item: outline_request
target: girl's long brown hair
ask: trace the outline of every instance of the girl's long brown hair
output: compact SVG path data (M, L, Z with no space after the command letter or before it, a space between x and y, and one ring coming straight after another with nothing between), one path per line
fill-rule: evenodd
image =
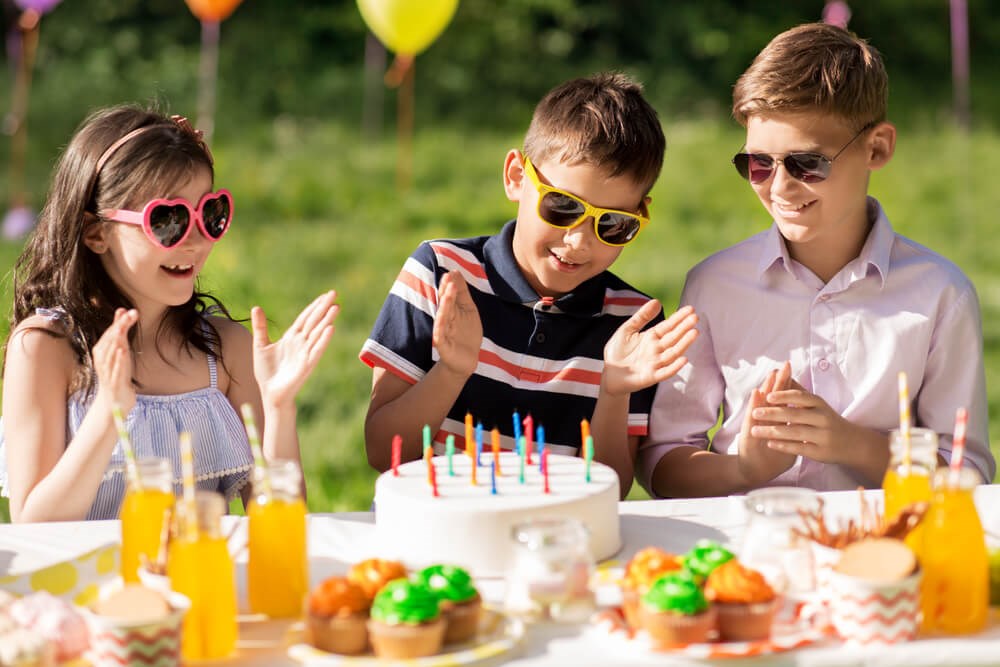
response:
M215 179L211 155L197 134L157 112L132 106L118 106L96 111L83 122L58 161L49 192L37 224L15 266L13 311L10 322L11 333L38 308L62 308L63 331L80 364L70 389L92 392L96 381L90 350L111 323L116 309L134 306L106 273L98 256L83 243L85 226L97 223L97 212L104 209L136 209L192 177L198 170L207 169ZM222 359L221 341L214 327L202 325L207 308L229 318L229 314L217 299L196 289L186 304L170 307L157 333L157 341L168 330L179 332L185 344ZM97 174L98 160L112 144L133 130L148 125L149 129L137 134L112 151Z

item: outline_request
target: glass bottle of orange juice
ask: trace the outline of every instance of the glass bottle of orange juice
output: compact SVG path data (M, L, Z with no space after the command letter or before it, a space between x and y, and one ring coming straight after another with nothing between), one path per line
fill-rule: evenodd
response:
M234 566L221 525L221 518L227 508L222 494L199 490L196 494L196 521L189 520L185 503L180 500L175 511L177 535L170 543L167 569L172 589L191 599L191 606L184 619L181 641L181 654L185 661L226 658L234 652L237 636L237 605Z
M145 555L150 561L155 561L159 551L164 522L169 508L174 505L173 472L170 461L164 458L151 457L137 459L138 482L130 481L120 511L122 548L121 553L121 574L126 583L139 581L137 570L141 563L141 556Z
M949 634L966 634L980 631L986 626L989 601L989 566L984 532L973 499L973 489L982 481L976 471L962 468L950 481L949 470L941 469L935 473L931 508L924 519L924 541L921 564L923 571L922 593L923 631L938 631Z
M247 509L249 527L248 584L249 605L252 612L275 617L298 617L302 612L304 599L308 591L308 571L306 525L306 507L301 494L301 473L297 462L286 460L277 460L269 463L263 468L255 468L252 496Z
M910 433L909 455L907 455L904 439L898 430L890 431L890 462L883 481L885 520L890 521L898 515L901 509L911 503L931 500L932 492L932 479L936 469L938 445L938 435L934 430L923 428L911 428ZM906 544L920 557L923 543L922 527L919 526L906 537Z

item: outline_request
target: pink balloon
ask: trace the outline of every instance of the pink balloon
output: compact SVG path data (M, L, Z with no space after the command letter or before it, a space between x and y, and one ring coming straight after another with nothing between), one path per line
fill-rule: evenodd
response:
M16 5L23 10L33 10L43 14L54 8L62 0L14 0Z

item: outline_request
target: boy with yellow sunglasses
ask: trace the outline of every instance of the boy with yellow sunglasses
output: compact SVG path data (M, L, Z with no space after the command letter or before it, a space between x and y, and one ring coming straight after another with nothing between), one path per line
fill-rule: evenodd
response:
M641 86L620 74L602 74L567 82L550 91L537 106L521 150L509 150L502 169L506 197L517 204L517 216L493 236L426 241L410 256L396 280L360 356L373 370L373 387L365 428L369 464L382 472L390 467L393 435L402 436L401 461L421 458L423 425L429 424L438 450L452 434L459 449L465 446L465 418L468 413L487 431L498 427L503 449L514 449L515 420L532 415L528 424L543 425L545 443L553 453L581 453L581 420L588 419L595 446L595 459L617 470L622 498L631 487L638 438L645 435L656 383L672 377L686 362L684 352L695 338L697 317L689 307L664 320L660 304L607 271L648 222L649 193L661 169L666 144L656 113L643 97Z

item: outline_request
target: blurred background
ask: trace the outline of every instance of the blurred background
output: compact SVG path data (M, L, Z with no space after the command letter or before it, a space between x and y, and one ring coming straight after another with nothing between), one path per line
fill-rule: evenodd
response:
M1000 190L993 181L1000 121L1000 7L988 0L888 0L832 4L819 0L771 3L730 0L461 0L440 35L418 56L402 87L386 86L383 76L395 60L372 35L355 1L293 0L137 0L3 0L8 63L0 80L0 109L6 114L0 139L5 231L0 243L2 338L7 339L14 267L33 213L42 206L53 164L77 125L93 109L126 101L152 105L211 127L217 186L231 189L236 199L234 229L214 250L201 282L241 318L257 303L265 309L278 336L307 301L324 289L337 288L342 306L334 342L299 398L299 426L311 512L368 509L376 475L367 465L362 434L371 372L356 356L405 257L424 239L493 234L515 211L503 194L500 169L505 150L519 146L534 104L546 91L567 78L610 69L625 71L643 82L664 126L669 146L662 175L653 192L653 223L613 266L617 274L674 309L686 272L696 261L769 225L766 213L729 163L744 135L729 113L731 85L770 38L791 26L829 16L873 43L883 54L890 76L890 117L900 129L895 159L872 179L871 192L883 202L895 229L960 264L978 288L983 313L992 442L1000 443L1000 246L992 241L1000 208ZM220 23L199 21L214 4L229 5ZM630 497L646 497L636 485Z

